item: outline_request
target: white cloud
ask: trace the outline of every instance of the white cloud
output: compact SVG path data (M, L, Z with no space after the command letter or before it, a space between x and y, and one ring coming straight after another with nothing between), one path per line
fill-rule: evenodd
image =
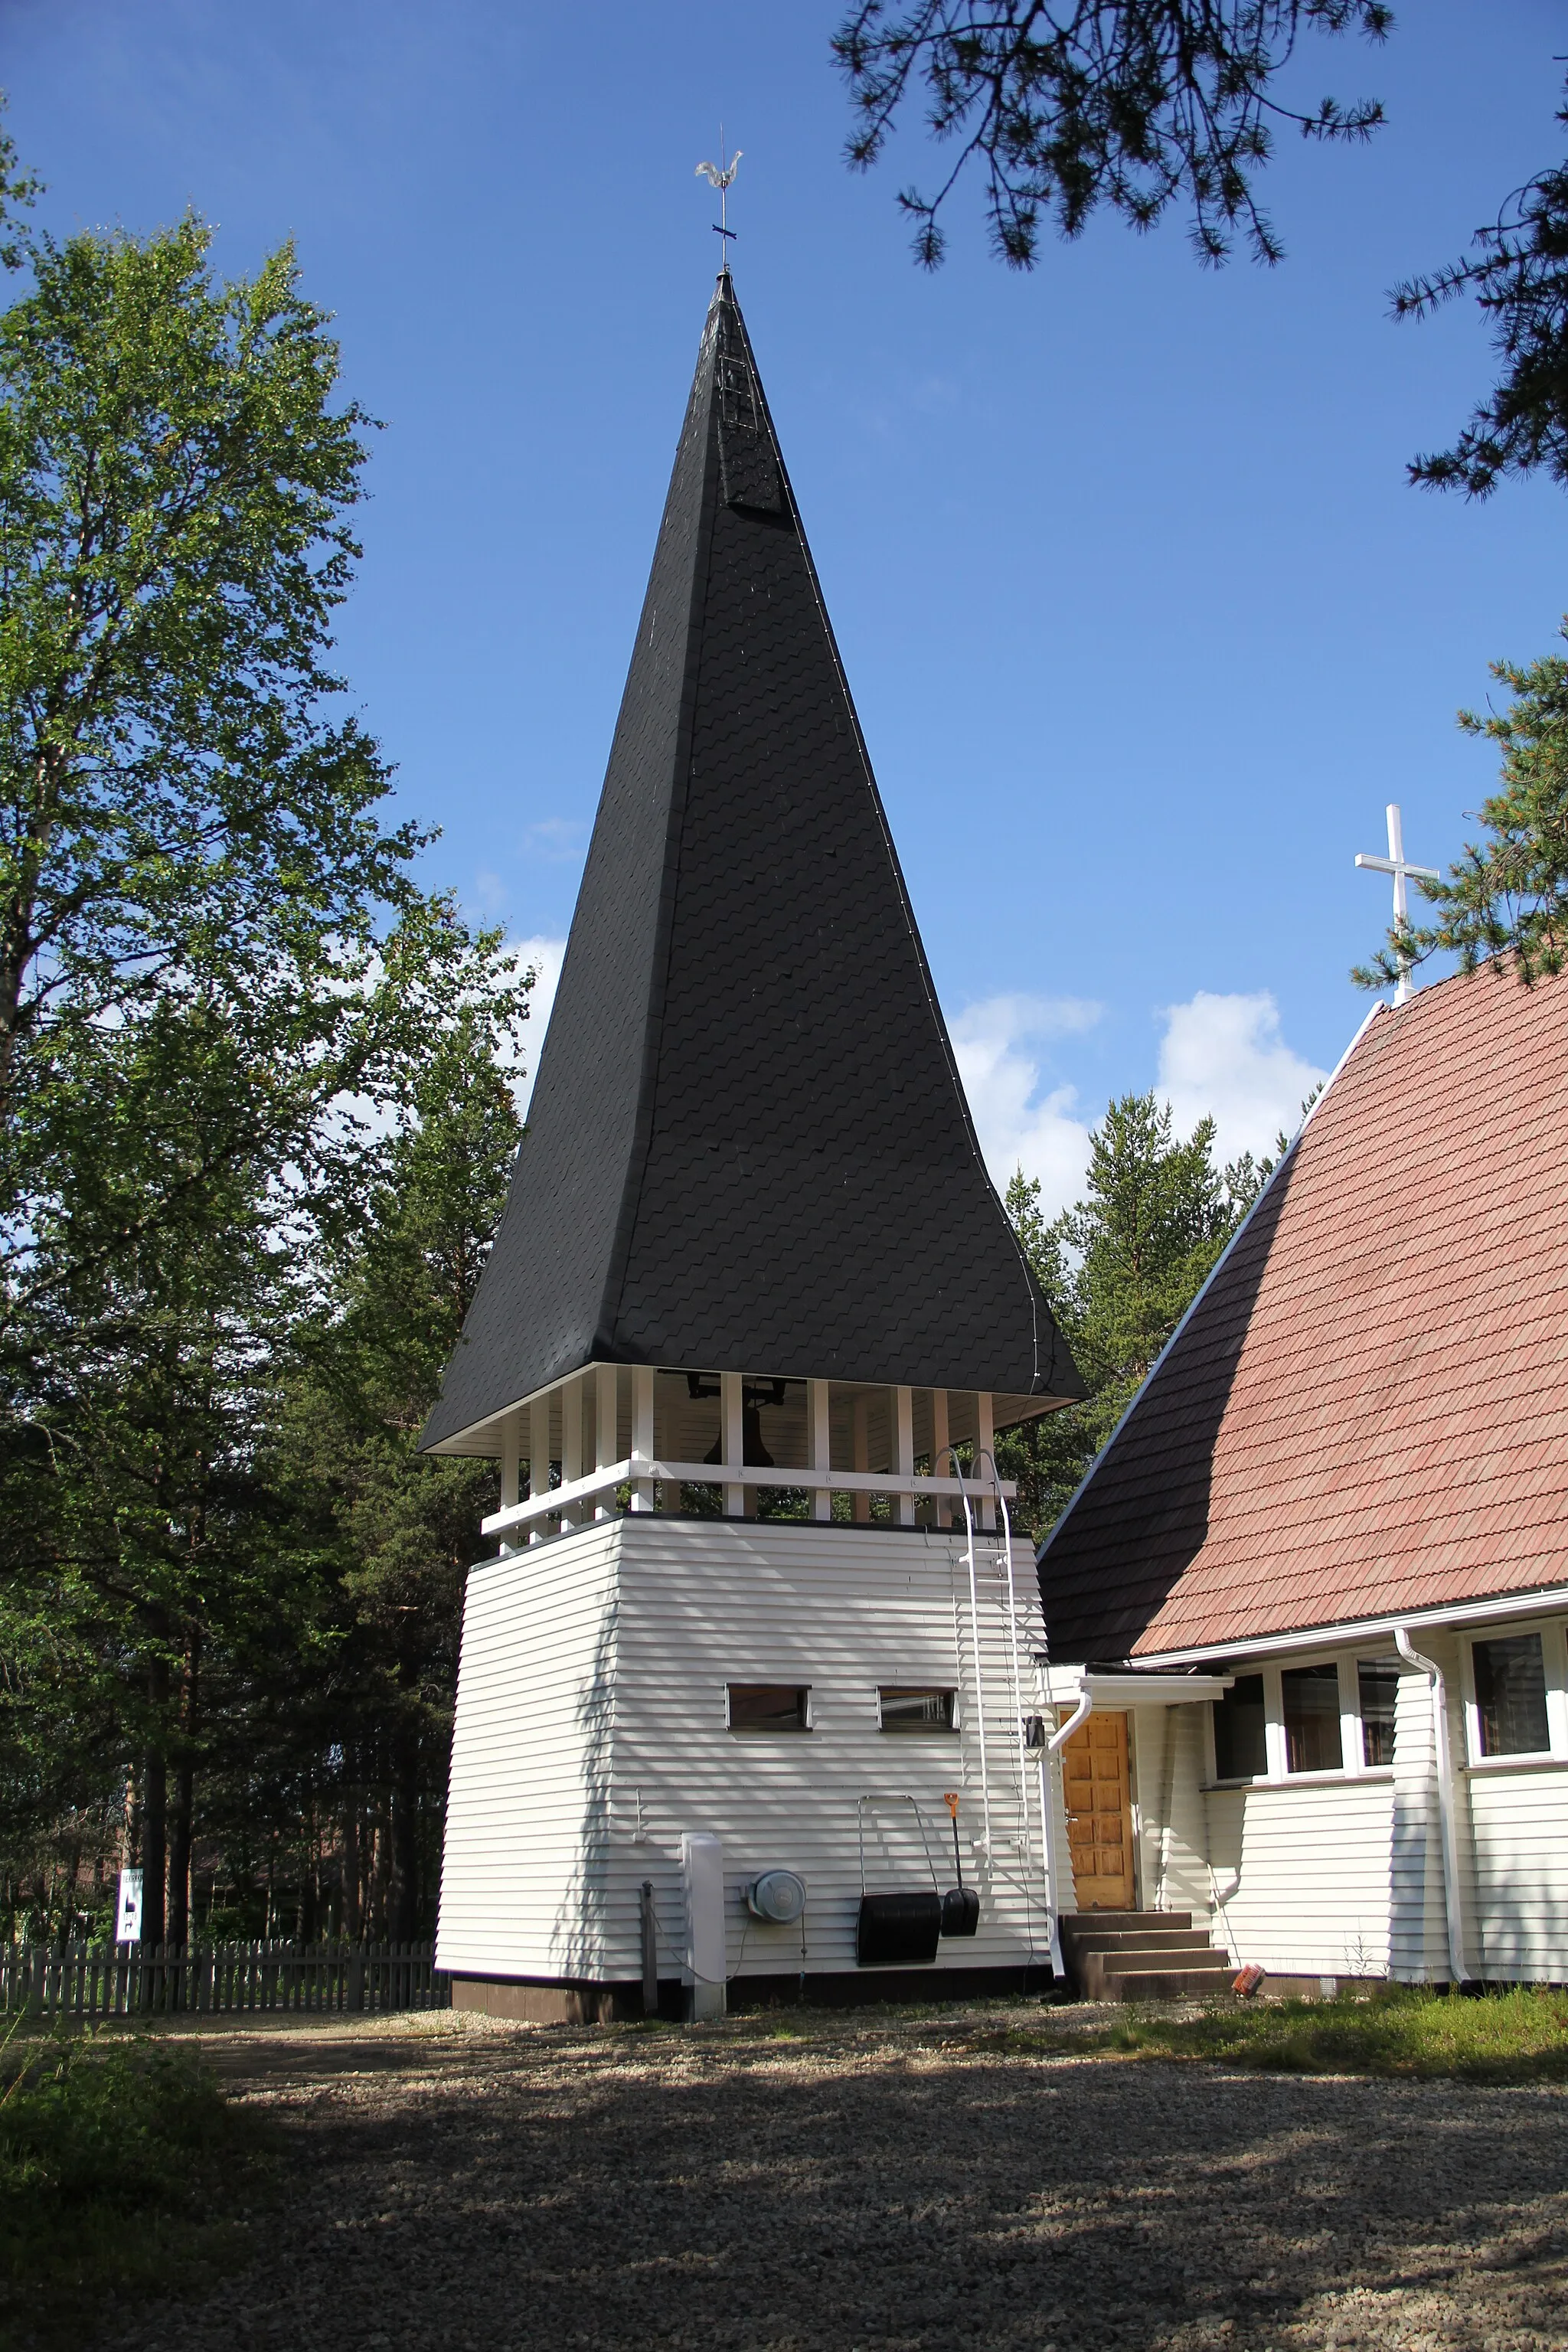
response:
M521 1041L525 1072L517 1092L519 1112L525 1117L559 980L566 942L564 939L538 935L508 942L509 951L517 955L523 967L532 969L536 976L529 996L529 1014Z
M1200 1118L1212 1114L1217 1128L1216 1156L1226 1161L1248 1150L1258 1157L1271 1150L1279 1130L1292 1134L1300 1121L1301 1101L1328 1075L1296 1054L1280 1035L1279 1009L1272 993L1225 994L1199 992L1191 1001L1167 1008L1155 1092L1170 1103L1178 1132L1188 1135Z
M1087 1000L1003 995L971 1004L951 1025L954 1051L984 1157L994 1182L1004 1191L1017 1166L1042 1184L1042 1212L1050 1216L1077 1197L1089 1158L1089 1126L1077 1116L1077 1091L1071 1085L1046 1087L1038 1048L1051 1040L1088 1030L1100 1019L1101 1007Z
M492 921L503 911L506 896L506 887L500 877L489 869L480 869L475 874L472 901L484 920Z
M526 828L523 836L524 845L539 857L554 862L568 862L580 856L588 827L586 819L550 817L539 821Z

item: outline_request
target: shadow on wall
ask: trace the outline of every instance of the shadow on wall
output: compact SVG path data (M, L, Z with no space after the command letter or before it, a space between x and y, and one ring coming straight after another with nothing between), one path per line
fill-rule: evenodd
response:
M609 1588L595 1641L591 1670L580 1690L574 1711L581 1748L581 1801L574 1862L558 1905L551 1942L552 1961L565 1979L593 1979L600 1975L606 1921L605 1872L611 1841L611 1746L614 1720L614 1685L619 1612L618 1584Z
M1469 1834L1461 1815L1462 1869L1470 1861L1467 1958L1474 1973L1494 1982L1568 1983L1568 1884L1561 1860L1568 1847L1568 1777L1558 1771L1536 1775L1524 1772L1459 1776L1468 1792Z
M1411 1669L1400 1675L1396 1708L1393 1823L1390 1859L1390 1974L1400 1981L1445 1980L1449 1975L1441 1833L1430 1687L1426 1673ZM1451 1692L1457 1658L1442 1637L1425 1636L1426 1649L1442 1648ZM1464 1776L1456 1775L1455 1801L1464 1804ZM1468 1835L1461 1830L1461 1849L1468 1847Z
M1038 1572L1052 1655L1061 1659L1106 1659L1128 1655L1152 1622L1208 1537L1215 1452L1296 1164L1294 1153L1276 1174L1214 1281L1202 1312L1180 1333L1140 1392L1117 1442L1042 1554Z
M626 1523L626 1544L582 1684L573 1694L579 1776L561 1799L561 1853L573 1837L577 1849L557 1880L551 1964L568 1979L634 1980L640 1967L639 1886L652 1883L662 1980L683 1974L686 1919L679 1854L682 1831L709 1831L723 1840L730 1971L794 1977L806 1967L852 1969L860 1891L947 1891L954 1880L952 1826L941 1792L951 1785L972 1792L975 1757L963 1738L889 1740L880 1730L876 1694L879 1679L964 1685L947 1604L911 1600L888 1574L876 1534L866 1535L867 1588L832 1568L808 1572L772 1557L769 1537L744 1522L683 1523L660 1517ZM944 1946L944 1960L1023 1965L1012 1944L1028 1935L1033 1962L1047 1954L1046 1917L1028 1865L1017 1853L992 1867L979 1947ZM815 1728L798 1736L738 1738L726 1725L727 1683L809 1686ZM760 1921L745 1910L743 1883L774 1867L798 1872L808 1886L805 1927ZM1028 1788L1006 1788L994 1761L992 1803L1005 1837L1032 1836ZM960 1807L964 1878L980 1885L980 1798L973 1792ZM951 1586L952 1538L930 1532L922 1538L945 1586Z

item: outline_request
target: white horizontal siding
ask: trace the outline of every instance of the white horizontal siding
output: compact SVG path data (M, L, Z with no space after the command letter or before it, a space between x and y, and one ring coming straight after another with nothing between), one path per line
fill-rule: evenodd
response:
M622 1553L614 1811L605 1930L608 1974L637 1973L637 1887L650 1877L673 1949L682 1934L675 1861L682 1829L707 1829L723 1842L731 1973L793 1971L802 1967L801 1928L767 1927L745 1913L743 1886L764 1868L792 1868L806 1881L805 1972L852 1969L860 1878L856 1800L865 1793L917 1799L939 1889L955 1879L944 1790L957 1790L965 1878L983 1888L981 1933L941 1943L936 1969L1044 1961L1048 1950L1035 1780L1020 1787L1003 1597L986 1546L981 1608L994 1859L979 1853L984 1815L963 1549L948 1536L922 1531L860 1533L817 1525L665 1524L627 1519ZM810 1684L814 1730L768 1740L736 1738L724 1726L724 1687L729 1681ZM894 1804L867 1813L866 1874L868 1890L929 1886L932 1876L910 1807ZM963 1727L957 1736L889 1737L879 1729L878 1686L896 1683L958 1687ZM1021 1654L1026 1708L1033 1705L1028 1645L1041 1637L1029 1561L1019 1553L1017 1601L1034 1608ZM641 1801L644 1843L621 1833Z
M1206 1773L1205 1703L1163 1706L1131 1709L1133 1794L1138 1819L1139 1900L1145 1908L1192 1913L1194 1927L1207 1927L1211 1911L1211 1885L1206 1855L1207 1830L1201 1787Z
M1382 1975L1388 1970L1394 1789L1388 1780L1344 1780L1210 1790L1205 1800L1215 1899L1215 1933L1239 1965L1255 1963L1275 1972L1341 1976Z
M984 1547L981 1618L994 1853L984 1857L978 1733L963 1544L933 1531L860 1531L825 1525L672 1521L653 1515L614 1520L474 1572L466 1613L443 1887L439 1965L476 1972L636 1979L640 1972L639 1887L653 1884L666 1976L680 1966L685 1939L678 1853L683 1830L710 1830L724 1845L731 1973L794 1972L802 1967L802 1932L749 1919L743 1886L765 1867L795 1869L806 1882L805 1971L852 1969L860 1879L856 1800L867 1792L918 1799L932 1866L907 1804L868 1815L865 1883L874 1889L953 1884L952 1830L942 1794L958 1790L965 1877L983 1889L980 1935L942 1942L935 1970L1043 1961L1048 1950L1035 1774L1019 1772L1005 1605L992 1546ZM814 1730L795 1738L739 1738L725 1727L725 1685L738 1681L810 1684ZM879 1729L878 1685L901 1683L958 1687L963 1727L958 1735L889 1737ZM1042 1638L1030 1562L1019 1550L1017 1600L1027 1612L1021 1648L1025 1710L1035 1705L1029 1651Z
M1470 1772L1460 1779L1467 1786L1473 1844L1473 1930L1471 1956L1488 1978L1568 1981L1568 1767Z
M475 1570L468 1579L458 1689L436 1964L460 1973L594 1977L601 1972L605 1791L614 1694L616 1525L586 1528L567 1543L541 1546Z

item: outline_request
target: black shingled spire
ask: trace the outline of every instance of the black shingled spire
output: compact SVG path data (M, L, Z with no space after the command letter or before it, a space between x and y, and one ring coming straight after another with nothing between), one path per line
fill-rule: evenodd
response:
M595 1360L1069 1398L1083 1389L986 1174L729 272L723 271L708 318L562 975L504 1218L423 1442L451 1443L531 1393Z

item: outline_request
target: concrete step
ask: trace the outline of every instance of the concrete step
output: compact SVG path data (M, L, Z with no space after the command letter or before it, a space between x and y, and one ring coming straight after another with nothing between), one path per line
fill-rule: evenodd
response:
M1086 1955L1085 1968L1091 1966L1106 1979L1152 1967L1173 1972L1192 1971L1226 1964L1226 1955L1209 1945L1198 1948L1174 1948L1150 1946L1107 1954Z
M1193 1925L1192 1913L1179 1911L1104 1910L1097 1909L1082 1913L1063 1915L1058 1923L1064 1937L1082 1930L1090 1931L1151 1928L1189 1930Z
M1170 1949L1207 1949L1212 1939L1205 1931L1194 1929L1170 1929L1147 1927L1136 1929L1100 1930L1078 1930L1064 1939L1075 1953L1086 1955L1091 1952L1109 1953L1123 1950Z
M1207 1932L1193 1928L1191 1913L1096 1912L1075 1914L1060 1921L1064 1949L1072 1977L1084 1998L1109 2000L1169 1999L1227 1990L1235 1971L1226 1953L1215 1948Z
M1211 1969L1173 1972L1155 1968L1113 1976L1098 1997L1111 2001L1180 2000L1229 1990L1234 1972L1228 1960Z

